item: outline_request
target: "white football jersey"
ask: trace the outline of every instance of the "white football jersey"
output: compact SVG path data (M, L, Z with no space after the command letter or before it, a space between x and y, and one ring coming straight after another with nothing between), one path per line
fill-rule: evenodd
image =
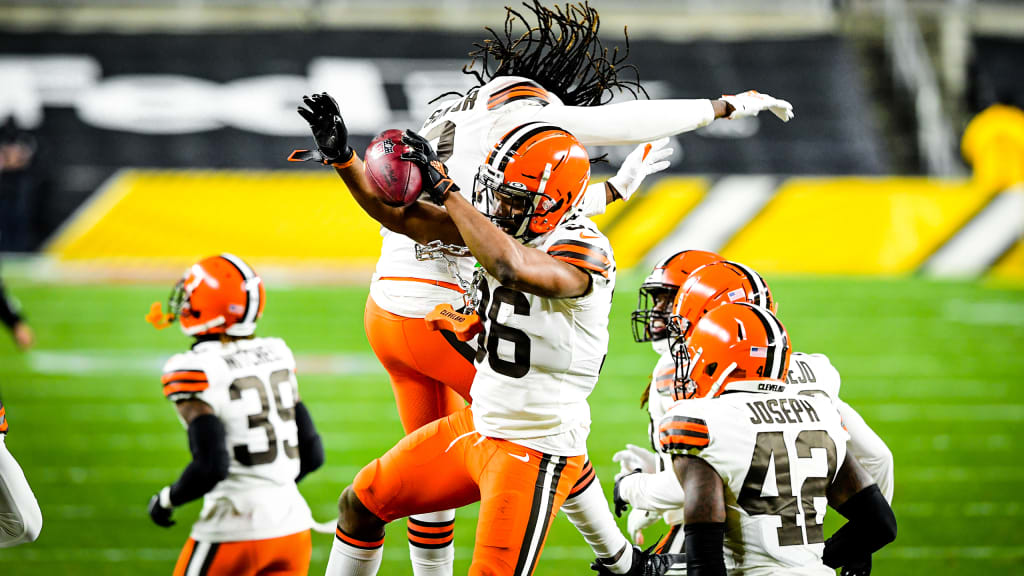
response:
M204 496L203 508L191 534L195 540L213 542L267 539L300 532L313 526L310 511L294 482L300 468L295 407L298 397L294 355L282 339L274 338L255 338L225 343L210 341L197 343L190 351L170 357L164 368L163 385L165 396L171 400L198 399L209 405L224 425L228 452L231 456L228 476Z
M891 503L894 491L893 455L885 443L853 408L839 397L841 378L839 373L833 366L827 356L820 354L793 353L791 357L790 369L786 379L789 391L805 395L822 395L831 399L839 413L850 436L848 449L876 482L886 499Z
M470 89L465 96L442 102L427 119L419 133L429 140L446 166L452 179L461 189L461 194L470 202L476 174L494 145L510 130L529 121L546 106L563 106L558 97L525 78L504 75L482 86ZM415 256L415 240L382 227L383 244L370 290L371 296L380 307L394 314L412 318L423 318L439 304L448 303L458 309L463 303L461 294L452 287L456 282L443 260L418 261ZM476 260L471 257L457 258L459 272L467 282L471 279Z
M671 353L667 352L660 356L652 374L647 406L650 417L649 433L651 437L651 444L658 453L659 457L659 464L658 471L672 470L672 455L658 450L659 438L657 432L657 425L675 402L673 398L673 390L675 382L675 362ZM670 525L682 523L684 519L683 508L662 513L663 521Z
M607 239L588 218L578 217L560 223L554 230L528 244L554 257L571 263L590 273L592 286L585 295L575 298L549 298L521 292L500 285L494 277L485 273L479 310L485 330L477 339L476 374L471 390L475 425L478 432L487 437L507 439L545 453L562 456L584 455L590 426L590 412L587 400L597 381L608 349L608 322L616 271L611 247Z
M725 488L726 520L725 552L730 574L781 574L833 576L835 571L821 563L824 546L823 522L827 507L826 491L846 456L847 433L835 408L827 398L785 392L728 392L717 398L686 400L675 403L659 424L660 449L668 453L697 455L714 468L722 479Z

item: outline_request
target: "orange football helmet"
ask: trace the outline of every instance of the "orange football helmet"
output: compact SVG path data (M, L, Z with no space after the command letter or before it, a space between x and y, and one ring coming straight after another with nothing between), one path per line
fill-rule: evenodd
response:
M528 241L551 230L580 203L590 177L590 163L587 151L572 134L555 126L538 122L531 122L512 129L494 146L474 179L473 202L478 208L503 230L521 241Z
M743 302L722 304L705 314L696 324L688 341L680 336L675 338L672 348L677 370L673 397L677 400L718 396L728 388L734 391L748 387L729 383L755 381L754 390L759 390L766 381L783 383L788 372L791 352L791 344L786 330L773 313L762 307Z
M251 336L263 311L265 300L265 289L259 276L241 259L231 254L224 253L203 259L189 268L173 289L168 302L168 313L161 314L158 303L154 303L147 319L158 328L163 328L177 320L185 334L195 336L221 333L240 337Z
M692 272L679 290L674 303L670 320L673 331L679 334L684 338L688 338L694 327L704 314L721 305L734 302L745 302L760 306L775 313L778 309L768 286L759 274L747 266L734 262L722 260L702 266Z
M686 250L676 253L658 262L651 273L645 280L639 290L637 307L632 314L632 325L634 340L639 343L660 340L668 337L668 326L671 307L679 289L685 282L690 273L703 265L724 260L721 256L712 252L700 250Z

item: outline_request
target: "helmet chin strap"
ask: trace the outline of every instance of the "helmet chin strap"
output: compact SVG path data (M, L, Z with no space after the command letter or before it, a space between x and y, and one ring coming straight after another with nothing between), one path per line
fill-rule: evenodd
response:
M726 378L734 371L737 366L737 362L733 362L727 367L716 381L704 398L713 398L724 385Z
M225 323L225 319L223 316L219 316L205 323L187 328L182 324L182 330L186 335L193 336L199 333L221 325Z

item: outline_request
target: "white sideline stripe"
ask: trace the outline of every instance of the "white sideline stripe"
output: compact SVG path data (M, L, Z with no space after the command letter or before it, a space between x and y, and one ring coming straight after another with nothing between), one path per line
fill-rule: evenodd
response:
M34 435L19 438L18 443L20 449L34 449L47 450L51 453L91 451L101 447L104 452L135 452L166 449L179 446L185 437L184 429L182 432L154 434L150 433L129 434L119 433L99 433L64 437L59 444L55 444L50 437ZM366 430L362 432L320 433L324 445L333 452L342 452L361 451L364 447L382 439L382 432Z
M1012 517L1018 517L1024 515L1024 506L1019 502L995 501L985 501L958 503L938 502L905 502L897 501L895 508L898 517L909 517L930 518L939 516L961 518Z
M957 299L944 303L942 314L944 319L957 323L975 326L1024 326L1024 302L989 301L987 302L969 301Z
M42 374L69 375L94 374L134 374L159 375L169 356L168 354L142 354L129 350L78 350L72 351L50 350L33 350L28 353L28 364L32 371ZM306 354L296 355L297 371L302 374L357 375L387 375L375 356L368 353L349 353L345 354Z
M717 252L744 226L759 213L764 206L776 193L777 179L770 176L744 176L724 176L712 186L702 201L677 225L675 229L653 248L643 260L642 268L649 269L657 262L681 250L688 249L698 249Z
M1024 186L1018 186L1005 191L997 196L976 216L970 221L931 257L921 269L927 275L938 277L964 277L981 275L997 261L1005 249L1021 238L1024 233Z
M1024 422L1024 404L973 404L961 405L939 404L900 404L880 403L876 404L858 403L856 408L868 422L980 422Z
M92 563L111 564L149 562L156 563L170 563L175 561L180 553L180 548L44 548L27 546L4 550L4 560L32 563ZM917 560L971 559L980 560L1024 560L1024 546L903 546L891 545L877 553L882 559ZM546 560L592 560L593 552L583 544L576 546L546 546L539 563L542 567ZM397 544L384 546L383 561L388 562L398 562L408 565L409 555L407 547ZM312 554L313 562L325 561L329 552L322 547L315 547ZM473 549L467 546L456 546L456 557L467 558L472 557Z
M991 452L1011 451L1015 450L1015 439L1005 434L964 434L960 435L942 434L934 435L915 435L902 438L900 442L899 453L914 452L973 451L978 452L984 451Z
M19 405L19 411L26 419L37 418L42 419L44 415L57 415L67 421L91 424L78 432L87 436L91 431L103 432L104 428L96 424L151 423L155 421L174 421L173 409L166 400L161 402L158 395L154 402L143 402L110 404L80 402L72 406L65 405L58 409L39 403ZM358 424L391 421L397 422L399 418L392 402L317 402L317 421L322 422ZM368 410L368 408L389 407L386 411Z

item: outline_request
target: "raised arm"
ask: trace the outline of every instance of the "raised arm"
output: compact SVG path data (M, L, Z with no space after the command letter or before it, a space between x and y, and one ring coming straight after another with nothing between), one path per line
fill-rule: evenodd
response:
M585 145L610 145L635 144L695 130L709 124L718 118L734 119L752 116L768 109L785 122L793 117L792 107L788 102L749 90L741 94L724 96L718 99L684 99L638 100L592 107L570 106L546 106L539 111L536 119L546 121L564 128L572 133Z
M438 238L448 244L463 244L456 228L443 209L419 201L405 207L395 207L384 203L375 192L374 185L366 175L363 163L348 144L348 133L336 102L327 92L304 97L305 108L300 106L297 111L309 124L318 150L297 150L289 157L289 161L312 161L333 166L358 205L372 218L390 230L407 236L423 244Z

